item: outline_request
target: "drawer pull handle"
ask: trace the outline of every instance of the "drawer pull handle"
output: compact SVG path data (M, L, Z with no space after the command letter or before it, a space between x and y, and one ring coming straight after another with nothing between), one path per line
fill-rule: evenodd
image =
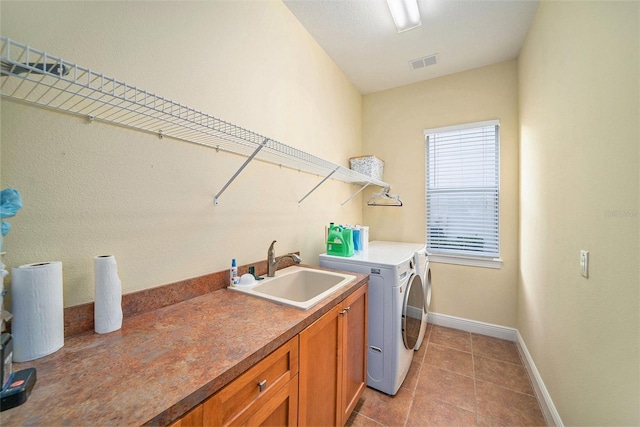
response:
M347 311L345 312L349 312L349 311L351 307L349 306L348 307L347 306L345 310Z
M343 316L346 315L347 311L346 309L344 310L342 310L339 314Z
M267 385L267 380L265 379L260 382L257 383L258 387L259 387L259 391L261 392L265 390Z

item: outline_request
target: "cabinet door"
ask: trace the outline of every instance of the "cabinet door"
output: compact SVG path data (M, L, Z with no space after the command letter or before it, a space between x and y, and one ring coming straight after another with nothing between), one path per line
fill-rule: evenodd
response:
M201 403L181 418L175 421L170 427L199 427L203 425L203 406Z
M342 358L340 347L342 340L342 317L340 313L343 309L341 303L300 333L299 398L299 426L338 426L341 416L341 411L338 406L342 396L340 384Z
M366 386L367 324L368 297L367 286L363 286L343 301L343 314L344 331L342 343L343 347L343 363L341 413L340 426L345 424L355 407Z

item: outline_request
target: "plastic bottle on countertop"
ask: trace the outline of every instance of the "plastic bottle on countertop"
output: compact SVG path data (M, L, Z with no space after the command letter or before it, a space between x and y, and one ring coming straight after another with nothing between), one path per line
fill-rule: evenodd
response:
M327 242L327 254L332 255L347 257L353 256L354 253L353 248L353 235L351 229L347 229L339 225L331 225Z
M232 259L232 263L230 271L230 286L238 285L239 281L238 272L236 261L236 259Z
M353 229L353 245L354 253L361 253L362 251L361 229L359 225L356 225Z

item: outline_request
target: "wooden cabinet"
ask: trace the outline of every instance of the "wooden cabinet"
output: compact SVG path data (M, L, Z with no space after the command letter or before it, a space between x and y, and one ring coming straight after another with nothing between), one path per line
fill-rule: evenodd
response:
M341 406L342 414L341 426L345 424L353 411L366 387L367 377L367 361L368 301L367 285L365 285L345 300L344 305L347 312L343 319L344 326L343 345L343 351L342 402Z
M182 417L169 426L171 427L199 427L203 425L203 405L199 404L193 409Z
M343 426L355 407L366 386L367 314L368 302L367 285L356 291L303 331L174 423L170 427L245 425L252 426Z
M204 402L203 407L203 425L208 426L247 425L260 425L297 425L298 403L298 337L296 336Z
M342 338L340 315L343 309L342 304L334 308L306 329L300 333L300 340L301 360L299 376L299 425L304 426L310 425L327 426L339 426L338 418L341 413L338 409L338 402L341 397L338 379L341 366L341 353L338 348Z
M368 295L367 286L363 286L306 329L300 333L299 406L299 425L304 426L344 426L366 386L366 343Z

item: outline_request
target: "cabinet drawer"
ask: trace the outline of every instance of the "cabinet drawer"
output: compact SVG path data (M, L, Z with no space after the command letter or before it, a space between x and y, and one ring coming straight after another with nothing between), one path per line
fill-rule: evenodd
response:
M290 381L298 373L298 337L296 336L247 371L210 398L204 402L204 425L227 425L240 423L252 414L260 406L274 395Z

